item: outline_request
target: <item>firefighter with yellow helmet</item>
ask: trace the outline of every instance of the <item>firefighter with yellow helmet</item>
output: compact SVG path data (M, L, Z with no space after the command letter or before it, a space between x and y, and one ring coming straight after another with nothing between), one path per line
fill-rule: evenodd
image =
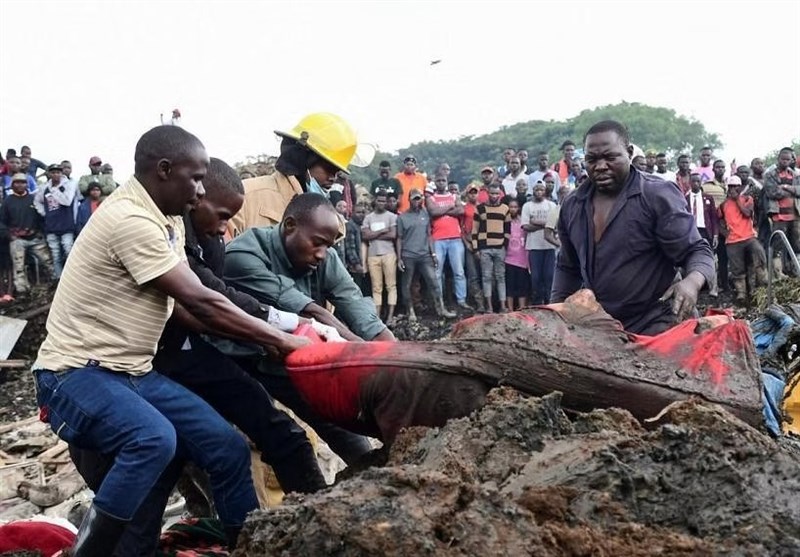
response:
M322 112L307 115L289 132L275 131L282 138L280 154L275 164L275 173L268 175L244 180L245 200L241 210L228 222L228 230L231 237L235 237L248 228L277 225L281 222L283 213L290 200L295 196L307 192L326 193L334 182L337 172L342 171L348 174L348 167L356 153L358 144L355 132L347 122L335 114Z

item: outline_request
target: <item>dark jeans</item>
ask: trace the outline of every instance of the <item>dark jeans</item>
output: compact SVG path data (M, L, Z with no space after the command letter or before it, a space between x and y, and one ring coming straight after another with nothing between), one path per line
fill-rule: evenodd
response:
M373 449L367 438L344 429L321 419L307 404L291 382L281 364L273 362L259 361L253 358L235 358L236 362L256 379L267 391L270 395L290 409L302 420L306 423L329 445L331 449L349 465L353 464ZM263 366L264 370L259 369L259 363Z
M549 304L555 268L555 249L547 249L543 250L530 250L528 251L532 290L532 305Z
M312 447L304 431L289 415L275 407L269 394L255 378L239 367L235 361L222 353L195 334L189 336L191 350L159 352L154 363L164 374L193 392L211 405L221 416L244 432L260 452L262 461L272 466L283 491L312 492L326 486Z
M248 512L259 507L251 476L249 450L243 437L236 431L204 401L183 387L155 371L139 376L109 371L99 367L87 367L56 373L42 369L35 372L38 406L48 408L50 426L59 437L78 448L114 455L114 463L96 492L94 503L98 509L118 519L130 521L177 453L183 455L208 472L217 510L222 523L229 527L241 526Z
M415 274L419 273L427 291L431 293L435 305L437 300L441 295L440 287L433 264L433 260L430 256L416 257L403 256L402 260L405 265L405 270L401 275L401 281L400 285L401 299L405 300L409 310L412 306L411 287Z

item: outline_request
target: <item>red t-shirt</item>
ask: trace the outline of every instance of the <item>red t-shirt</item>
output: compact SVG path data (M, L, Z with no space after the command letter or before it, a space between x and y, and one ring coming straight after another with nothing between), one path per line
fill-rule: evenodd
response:
M462 234L466 234L471 238L474 217L476 206L469 203L464 203L464 214L461 218L461 226Z
M726 240L726 244L733 244L747 240L756 236L753 224L752 217L748 217L744 215L735 200L728 198L723 202L719 208L720 217L725 221L729 232ZM745 195L740 197L743 201L742 205L746 208L753 209L753 199L750 195Z
M457 238L461 238L461 228L459 218L454 216L444 215L445 216L434 217L430 220L432 229L431 235L434 240L444 240ZM430 197L434 204L440 207L452 207L456 204L453 195L448 192L443 194L434 193Z

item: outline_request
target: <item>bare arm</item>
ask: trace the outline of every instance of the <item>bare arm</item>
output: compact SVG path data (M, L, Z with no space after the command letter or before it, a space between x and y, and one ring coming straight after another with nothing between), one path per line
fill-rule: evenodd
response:
M431 218L442 216L446 214L449 208L440 206L434 203L431 197L427 197L425 202L426 204L426 208Z
M204 332L226 337L254 342L263 346L275 348L282 354L287 354L308 343L307 340L279 331L262 320L247 314L232 303L223 295L203 286L199 279L184 261L166 273L154 279L150 283L160 291L174 298L180 305L175 317L187 319L184 324L195 330L202 326Z
M558 248L560 248L561 244L556 235L554 230L549 228L544 228L544 240Z

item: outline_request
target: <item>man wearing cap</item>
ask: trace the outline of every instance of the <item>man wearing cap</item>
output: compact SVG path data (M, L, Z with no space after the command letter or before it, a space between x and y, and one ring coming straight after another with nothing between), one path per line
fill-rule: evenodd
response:
M0 209L0 222L8 230L14 277L14 285L17 296L27 294L30 287L27 276L26 267L26 256L29 252L38 260L39 264L48 274L52 275L52 259L42 234L42 218L34 206L34 195L28 191L28 174L18 172L11 177L11 192L7 194Z
M63 176L61 164L51 164L48 168L48 182L42 187L38 189L34 197L34 204L38 212L44 219L44 231L53 261L54 271L53 278L59 280L65 263L74 243L75 222L73 206L76 193L76 187L74 183Z
M22 171L20 158L16 156L7 157L6 163L8 170L7 174L3 175L3 196L7 197L12 193L12 180L13 176L19 173L25 174L26 184L27 188L30 193L34 193L38 187L36 180L28 174Z
M731 281L736 292L736 299L743 302L747 296L746 278L751 271L755 276L759 284L766 284L767 276L765 268L766 262L766 256L763 248L756 238L756 234L753 224L754 201L752 196L747 193L743 193L742 180L737 176L732 176L727 179L726 183L728 188L727 197L718 208L718 214L722 231L721 236L725 237L730 268Z
M348 167L356 152L357 140L355 132L347 122L337 115L329 113L312 113L302 118L294 128L287 132L277 131L273 132L282 138L279 157L275 162L275 171L271 174L244 180L245 198L242 208L228 223L228 232L231 237L235 237L254 227L275 226L281 222L286 207L294 197L305 192L319 193L326 196L335 181L339 170L349 174ZM345 225L342 221L341 236L345 234Z
M424 192L427 186L427 179L423 174L417 171L417 161L414 155L410 154L404 157L402 171L396 174L395 177L400 183L402 187L401 192L409 192L413 189L418 189ZM410 206L409 200L407 195L400 195L398 198L398 213L404 213Z
M397 219L397 234L396 247L398 266L403 273L401 277L401 291L403 299L407 304L408 316L410 320L416 320L416 316L411 295L411 286L415 274L419 273L433 299L437 315L450 318L455 317L455 313L449 312L444 306L440 284L436 279L435 253L432 240L430 218L424 206L422 190L414 189L409 192L410 208L405 212L400 214Z
M112 176L100 173L103 164L101 158L97 156L91 156L89 163L90 173L81 177L78 183L78 188L81 198L86 197L89 184L93 182L100 184L102 193L101 197L104 198L110 195L117 188Z

